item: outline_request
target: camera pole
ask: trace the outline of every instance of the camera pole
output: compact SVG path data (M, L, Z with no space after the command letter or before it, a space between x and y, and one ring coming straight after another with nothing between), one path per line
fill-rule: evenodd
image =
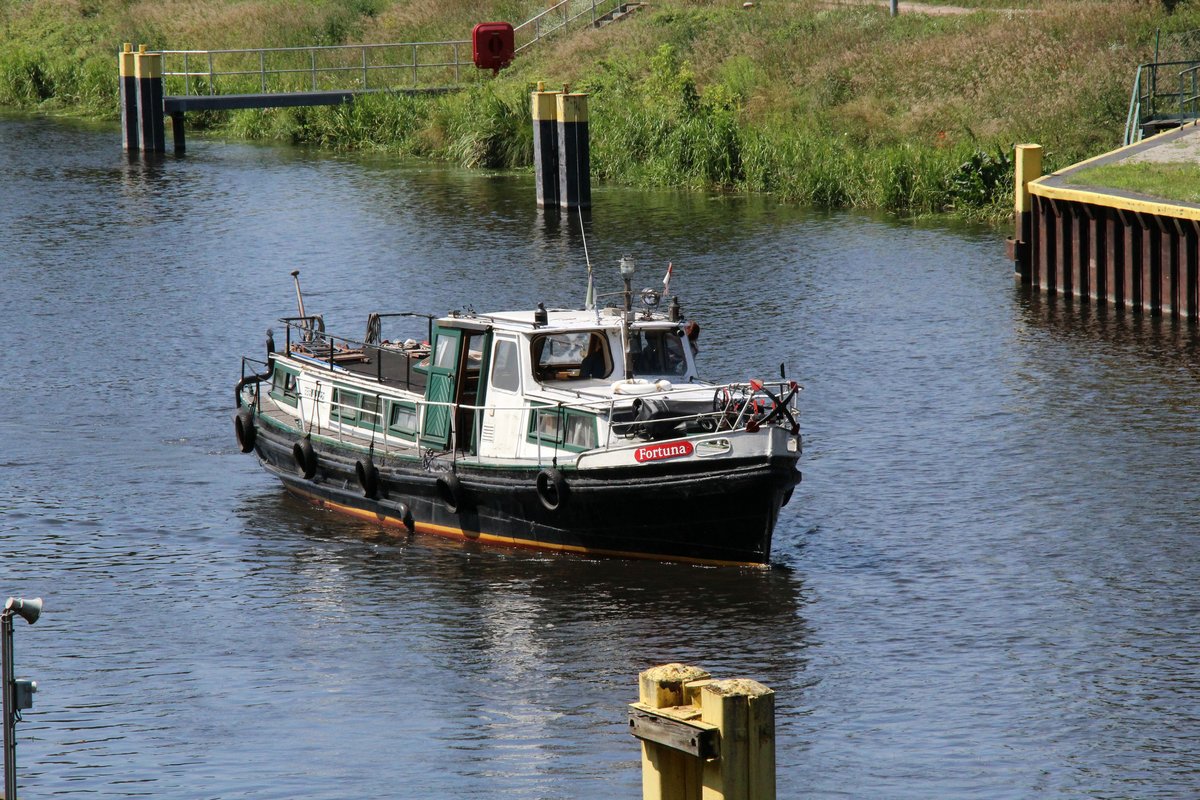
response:
M13 615L19 615L32 625L41 614L42 599L27 600L9 597L0 613L0 683L2 687L3 739L4 755L4 800L17 800L15 723L20 719L20 709L32 707L32 694L36 691L36 683L31 681L17 681L14 676L13 639Z

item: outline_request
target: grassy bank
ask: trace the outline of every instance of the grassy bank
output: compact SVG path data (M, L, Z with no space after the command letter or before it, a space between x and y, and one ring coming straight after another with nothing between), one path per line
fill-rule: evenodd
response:
M973 0L973 14L888 16L884 7L777 0L743 10L741 3L661 0L629 21L552 40L501 74L464 92L437 98L374 96L345 107L259 111L189 117L189 123L226 135L385 151L493 168L528 168L531 158L528 92L532 82L568 83L591 92L592 168L599 179L638 185L670 185L768 192L812 206L882 208L904 214L951 212L967 217L1003 219L1011 207L1011 146L1019 142L1041 142L1051 170L1118 145L1135 65L1151 58L1155 30L1180 31L1200 27L1200 9L1184 3L1168 15L1158 3ZM121 41L143 42L154 48L278 46L466 37L473 23L487 19L523 20L546 4L362 0L203 0L154 4L113 0L29 0L4 6L3 28L9 45L0 56L0 105L116 117L115 53Z

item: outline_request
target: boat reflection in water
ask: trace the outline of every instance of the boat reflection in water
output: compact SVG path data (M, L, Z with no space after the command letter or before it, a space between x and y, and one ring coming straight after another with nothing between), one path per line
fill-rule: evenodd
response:
M808 632L803 613L803 583L789 570L715 568L637 560L596 559L489 547L403 533L316 510L285 493L263 492L240 512L257 579L287 601L271 610L275 628L290 632L278 645L295 653L273 677L269 694L301 693L306 702L329 713L321 721L322 741L388 742L405 756L386 771L413 783L412 796L471 796L471 788L501 774L506 786L533 797L538 784L555 796L637 796L639 781L637 741L628 735L624 704L636 699L638 672L656 664L679 661L699 665L722 677L754 677L789 699L779 704L777 724L780 741L801 737ZM249 652L271 651L278 633L236 631ZM288 715L280 710L279 729L285 731ZM329 663L345 665L331 674Z

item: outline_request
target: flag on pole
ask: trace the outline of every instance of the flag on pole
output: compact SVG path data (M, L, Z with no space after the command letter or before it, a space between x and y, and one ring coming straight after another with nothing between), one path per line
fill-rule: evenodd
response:
M671 262L669 262L667 270L663 280L663 297L665 298L669 292L669 286L672 275L673 266Z

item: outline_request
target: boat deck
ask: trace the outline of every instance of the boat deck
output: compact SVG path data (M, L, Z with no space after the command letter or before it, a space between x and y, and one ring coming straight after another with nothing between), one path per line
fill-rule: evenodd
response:
M390 386L420 394L424 393L427 382L427 374L422 370L416 369L417 365L429 355L428 350L407 350L371 347L366 349L334 350L332 357L333 370L339 369L369 379L377 380ZM331 360L329 347L315 348L310 346L292 344L292 355L329 366Z

